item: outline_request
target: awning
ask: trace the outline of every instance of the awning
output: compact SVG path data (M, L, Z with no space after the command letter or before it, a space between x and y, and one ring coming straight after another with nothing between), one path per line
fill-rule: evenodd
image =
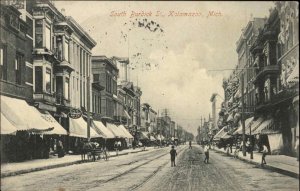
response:
M50 113L46 111L41 111L43 112L40 112L41 117L52 127L53 127L53 130L44 132L44 134L52 134L63 135L67 135L67 131L52 117Z
M157 140L161 140L160 141L165 139L166 138L162 135L157 135Z
M124 112L127 119L131 119L131 118L127 111L124 109Z
M53 129L53 127L42 118L39 111L34 107L27 104L26 101L1 95L1 112L7 119L11 124L17 128L17 130L24 130L41 131L45 131Z
M87 138L87 124L83 118L81 117L77 119L75 119L69 118L69 135L71 136L78 137ZM93 128L90 128L90 138L94 138L103 137L97 133Z
M128 130L123 126L125 125L119 125L118 128L122 130L126 136L126 138L131 139L135 138L128 132Z
M126 136L123 131L114 124L110 123L107 123L106 127L107 125L107 127L116 137L121 138L126 138Z
M251 125L251 129L253 133L260 125L264 120L262 117L259 117L259 118L254 121L254 119Z
M1 120L0 118L1 124L1 134L11 134L17 131L18 129L4 116L1 112Z
M253 121L254 117L252 117L245 120L245 134L250 134L250 127ZM239 127L233 134L233 135L240 134L242 134L242 125L241 123Z
M98 134L102 134L103 136L103 138L112 139L110 138L115 138L114 134L106 127L105 128L104 124L100 121L93 120L92 122L92 126Z
M223 139L227 139L231 137L232 136L227 133L226 133L220 138Z
M156 140L151 134L150 139L152 141L156 141Z
M254 130L253 134L255 135L256 134L268 134L279 133L276 131L272 130L272 125L273 127L274 122L273 118L269 119L268 119L262 122L258 128Z
M225 134L226 134L225 130L227 127L228 126L224 126L222 129L217 132L213 139L213 140L218 141L216 140L220 140L221 137Z
M234 115L230 114L227 119L226 121L228 122L233 120L233 116Z
M235 98L240 98L241 96L241 94L240 89L238 89L235 94L234 97Z
M299 64L296 64L296 65L291 73L287 79L287 82L290 83L299 83Z
M293 103L297 102L298 101L299 103L299 95L295 96L293 99Z
M140 132L139 135L141 136L138 138L143 140L144 138L144 140L149 139L148 137L148 133L146 132Z

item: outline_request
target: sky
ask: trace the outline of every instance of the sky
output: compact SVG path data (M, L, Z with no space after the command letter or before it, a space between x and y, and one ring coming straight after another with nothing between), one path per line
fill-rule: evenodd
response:
M274 2L233 2L197 2L193 1L187 2L176 1L172 2L165 1L161 2L107 1L54 1L55 6L60 10L64 7L66 15L74 18L97 43L92 51L93 55L99 55L129 57L131 70L130 80L140 87L143 93L141 98L142 102L149 103L154 110L161 112L163 108L168 108L171 118L190 132L196 134L200 121L201 116L207 119L212 112L210 98L213 93L220 94L217 98L217 110L225 94L222 88L222 80L230 75L231 70L221 71L215 71L222 69L232 69L236 66L238 58L236 51L236 43L240 37L242 30L252 18L269 16L269 9L274 6ZM179 16L175 13L194 13L194 16Z

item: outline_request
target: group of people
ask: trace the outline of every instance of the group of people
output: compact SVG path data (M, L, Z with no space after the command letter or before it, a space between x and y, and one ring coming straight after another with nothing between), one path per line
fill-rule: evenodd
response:
M265 161L266 155L267 155L269 151L266 145L264 145L266 144L262 145L262 154L261 165L267 164L266 163L266 159ZM238 158L238 155L242 148L242 146L243 145L239 144L238 145L237 144L234 152L234 156L232 157L237 158ZM249 140L248 140L245 145L245 148L248 153L253 152L251 145L249 142ZM227 149L227 154L229 154L229 152Z
M177 157L177 152L173 144L170 151L171 161L171 167L175 167L176 166L175 161L176 155ZM204 145L204 150L205 156L204 163L208 164L209 162L209 150L210 148L208 144ZM193 142L189 141L189 149L192 149L192 143Z

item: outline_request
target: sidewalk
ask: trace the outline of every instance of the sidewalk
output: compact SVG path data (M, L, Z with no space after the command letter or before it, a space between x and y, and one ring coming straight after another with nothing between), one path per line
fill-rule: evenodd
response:
M66 155L62 158L58 158L57 156L52 156L51 155L49 159L37 159L28 161L12 163L1 164L1 178L12 176L15 176L21 174L37 171L67 166L71 165L76 164L84 163L84 161L81 161L81 155ZM133 149L128 149L120 151L119 152L119 156L124 155L128 155L126 154L133 153L141 152L144 150L141 148L140 148ZM116 151L112 151L108 153L110 153L110 157L116 157ZM146 151L154 150L154 148L152 147L146 147Z
M297 178L299 178L299 162L296 158L283 155L268 155L266 156L266 160L267 164L261 167L261 163L262 153L254 152L253 155L253 159L250 159L250 154L246 152L246 156L243 156L243 154L241 150L238 155L238 158L243 161L256 165L261 168L267 169L286 175ZM226 155L226 151L222 148L223 149L218 149L216 146L213 150L220 153L225 153ZM230 157L234 155L234 149L232 149L232 153L229 153Z

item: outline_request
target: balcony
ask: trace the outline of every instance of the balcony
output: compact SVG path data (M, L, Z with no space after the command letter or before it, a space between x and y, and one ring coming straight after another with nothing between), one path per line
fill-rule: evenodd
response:
M6 95L8 95L18 97L24 99L32 99L33 91L32 87L28 86L24 86L16 84L11 82L5 81L0 80L0 90L1 94Z
M291 89L293 90L287 90L289 89L281 91L277 94L273 95L270 100L264 101L259 101L256 106L256 111L261 111L266 110L270 111L272 108L272 107L276 106L280 104L283 104L290 101L298 94L297 90Z
M67 61L64 60L62 61L57 65L56 64L57 69L60 69L56 71L61 71L62 68L62 70L66 69L70 74L73 70L74 72L74 69L71 64Z
M255 106L244 106L244 113L249 113L250 114L254 113L255 109ZM242 112L242 108L240 106L238 109L238 112Z
M42 93L35 93L33 94L33 98L35 101L46 102L54 104L56 101L54 96L48 93L44 93L46 92Z
M269 66L265 66L259 69L255 72L257 73L255 79L254 78L254 83L256 82L263 77L269 74L279 74L280 70L280 69L279 65L267 65Z

